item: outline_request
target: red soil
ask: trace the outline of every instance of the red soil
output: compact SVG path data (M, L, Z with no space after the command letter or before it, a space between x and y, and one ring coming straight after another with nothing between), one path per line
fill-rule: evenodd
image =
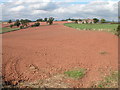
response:
M47 78L53 74L57 74L62 73L67 70L75 68L86 68L87 72L84 78L76 83L74 83L72 87L84 87L89 87L93 81L96 81L101 80L102 76L106 74L109 74L110 70L114 70L113 71L118 69L118 40L117 36L111 34L106 32L92 31L79 31L75 29L67 27L63 25L51 25L49 26L45 26L30 28L24 29L17 31L12 32L3 34L3 72L4 80L6 81L15 80L19 81L20 80L32 81ZM102 52L106 52L106 54L102 54ZM80 82L84 85L81 86Z

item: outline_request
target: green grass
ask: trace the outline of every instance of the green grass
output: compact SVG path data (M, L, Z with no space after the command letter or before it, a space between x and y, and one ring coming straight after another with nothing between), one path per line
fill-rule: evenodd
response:
M114 72L112 72L111 75L107 76L101 81L100 81L95 85L91 86L94 88L117 88L118 86L118 71Z
M19 30L19 28L13 28L3 27L5 28L0 28L0 33L4 33L14 31Z
M63 25L70 27L81 30L85 30L83 29L88 30L98 30L98 32L101 28L103 31L111 32L115 34L116 32L116 30L118 26L118 24L82 24L70 23L66 23Z
M78 70L72 70L64 72L64 74L65 74L69 77L76 79L80 79L81 78L85 75L85 71L87 70L83 69L80 69Z

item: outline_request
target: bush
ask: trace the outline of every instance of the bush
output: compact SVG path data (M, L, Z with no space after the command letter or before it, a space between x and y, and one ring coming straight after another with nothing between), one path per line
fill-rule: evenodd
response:
M117 31L116 35L119 36L120 36L120 23L117 28Z
M25 19L26 20L21 19L20 21L22 25L22 26L26 26L27 27L29 23L30 21L31 23L31 20Z
M30 26L32 27L36 27L40 26L40 23L36 23L32 25Z
M14 26L15 26L19 27L21 23L20 22L19 20L16 20L15 24L14 22Z
M34 25L36 26L40 26L40 23L35 23Z
M24 26L20 26L20 29L24 29Z
M15 25L11 24L10 27L11 28Z

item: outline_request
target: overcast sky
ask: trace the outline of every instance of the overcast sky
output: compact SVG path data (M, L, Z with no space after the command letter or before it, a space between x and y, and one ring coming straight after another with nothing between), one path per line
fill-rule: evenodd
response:
M113 20L117 21L118 17L118 0L58 0L25 0L1 0L0 3L0 7L2 7L2 18L3 20L16 19L23 19L27 18L28 19L35 20L39 18L43 18L52 16L53 17L57 20L69 18L81 18L79 19L88 18L100 18L98 19L105 18L107 20ZM0 12L1 14L1 10Z

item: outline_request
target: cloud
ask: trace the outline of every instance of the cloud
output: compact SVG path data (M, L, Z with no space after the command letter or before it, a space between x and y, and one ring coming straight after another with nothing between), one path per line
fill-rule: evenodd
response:
M16 11L14 12L18 11L17 12L22 10L26 8L23 6L16 6L18 7L14 7L9 10L12 11Z
M57 9L56 9L54 13L56 12L63 17L67 17L65 18L69 17L84 18L91 18L95 17L100 18L104 18L108 20L117 20L117 13L118 13L117 11L118 7L117 2L109 1L110 2L100 1L94 1L92 2L91 2L87 4L79 4L75 5L77 4L71 5L66 5L66 7L61 7Z
M42 14L46 14L47 12L48 11L40 10L34 10L32 14L35 15L42 13Z
M56 4L51 2L47 3L43 3L45 2L41 3L35 3L31 5L29 5L29 8L32 9L39 10L43 10L47 11L56 9L57 7L57 5Z
M0 4L0 22L2 19L2 4Z
M38 18L43 18L53 16L53 17L57 17L56 19L74 18L93 18L95 17L100 18L104 18L108 20L116 20L117 22L118 8L118 3L115 1L107 1L101 0L95 1L89 1L88 3L82 4L84 3L79 3L75 4L74 2L68 3L67 0L66 1L66 2L58 2L54 0L54 2L51 1L53 0L27 0L23 2L23 0L21 0L14 2L4 3L3 7L4 9L3 15L3 19L7 20L10 19L29 18L27 19L36 20ZM78 0L73 0L76 1Z

